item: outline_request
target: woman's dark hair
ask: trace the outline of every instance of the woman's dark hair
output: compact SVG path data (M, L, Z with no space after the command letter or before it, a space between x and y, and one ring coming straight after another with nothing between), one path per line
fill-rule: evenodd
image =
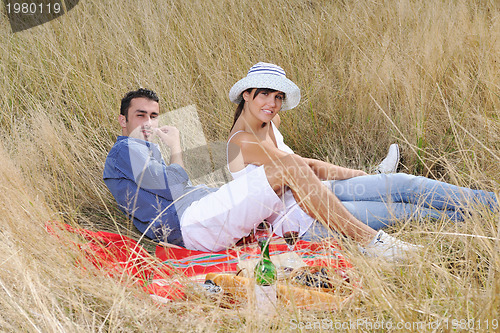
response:
M135 91L131 91L126 94L121 101L120 114L125 116L125 117L128 122L128 110L130 106L131 100L135 98L143 97L156 102L158 103L159 99L157 95L154 91L147 89L139 88L141 89L139 89Z
M230 131L232 130L236 122L242 113L245 102L246 101L242 98L235 111L233 123ZM255 99L258 94L263 93L270 93L278 91L274 89L264 88L257 88L254 94L252 99ZM250 88L241 93L247 92L250 93L254 88ZM286 98L286 95L283 97Z

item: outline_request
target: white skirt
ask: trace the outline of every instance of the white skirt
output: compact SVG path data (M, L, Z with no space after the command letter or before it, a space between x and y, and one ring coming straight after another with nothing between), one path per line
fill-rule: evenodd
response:
M278 218L285 209L285 205L280 197L279 198L269 184L263 166L259 167L224 185L217 191L209 194L201 199L192 203L186 210L180 220L181 231L186 248L203 251L219 251L230 247L243 237L249 235L256 225L271 216L278 214Z

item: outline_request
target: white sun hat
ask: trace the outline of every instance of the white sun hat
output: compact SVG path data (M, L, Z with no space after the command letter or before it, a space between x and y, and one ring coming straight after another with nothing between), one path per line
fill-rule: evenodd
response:
M264 88L276 90L285 93L285 99L280 110L288 110L297 106L300 100L300 90L297 85L290 80L286 78L286 73L282 68L274 64L262 62L259 62L250 68L247 74L247 76L235 83L230 90L229 95L230 100L234 103L239 104L242 99L242 93L249 88Z

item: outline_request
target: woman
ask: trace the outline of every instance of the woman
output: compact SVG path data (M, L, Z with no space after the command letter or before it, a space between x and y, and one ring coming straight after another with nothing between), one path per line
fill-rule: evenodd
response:
M383 242L393 244L397 249L386 255L395 257L416 249L413 245L401 242L381 231L374 231L402 219L410 217L418 218L427 216L438 218L444 213L456 221L462 220L466 211L473 204L483 204L493 210L499 208L494 193L468 189L429 179L404 174L368 175L363 171L344 168L314 159L303 158L294 154L294 162L306 164L312 172L305 175L287 175L292 179L301 180L304 176L310 184L317 184L320 179L326 181L322 187L311 187L309 191L300 188L291 182L288 189L283 192L283 199L287 208L271 218L280 235L280 225L293 224L292 228L297 229L305 239L314 240L325 236L331 228L361 242L368 254L380 255L371 250L378 243ZM300 90L286 75L282 68L273 64L259 63L251 68L246 77L237 82L231 89L229 95L231 101L238 104L228 142L228 167L234 178L243 176L261 166L290 160L289 156L294 153L281 142L279 133L274 122L279 122L278 111L294 108L300 102ZM328 228L313 222L315 220L321 220ZM312 198L313 203L307 202L307 198ZM325 202L329 202L325 213ZM289 167L294 170L293 163Z

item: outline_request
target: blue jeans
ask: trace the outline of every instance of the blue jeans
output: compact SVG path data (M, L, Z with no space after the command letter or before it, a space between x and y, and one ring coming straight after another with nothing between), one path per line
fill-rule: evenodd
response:
M424 218L431 218L438 219L444 215L448 216L453 221L462 221L466 213L476 208L485 208L498 212L499 205L493 192L489 192L461 187L419 176L397 173L399 174L388 174L370 175L335 181L324 181L323 183L331 189L344 205L356 218L377 230L395 224L398 220L409 219L418 220ZM306 233L302 238L307 240L312 232L320 234L328 230L323 230L322 225L316 222Z

